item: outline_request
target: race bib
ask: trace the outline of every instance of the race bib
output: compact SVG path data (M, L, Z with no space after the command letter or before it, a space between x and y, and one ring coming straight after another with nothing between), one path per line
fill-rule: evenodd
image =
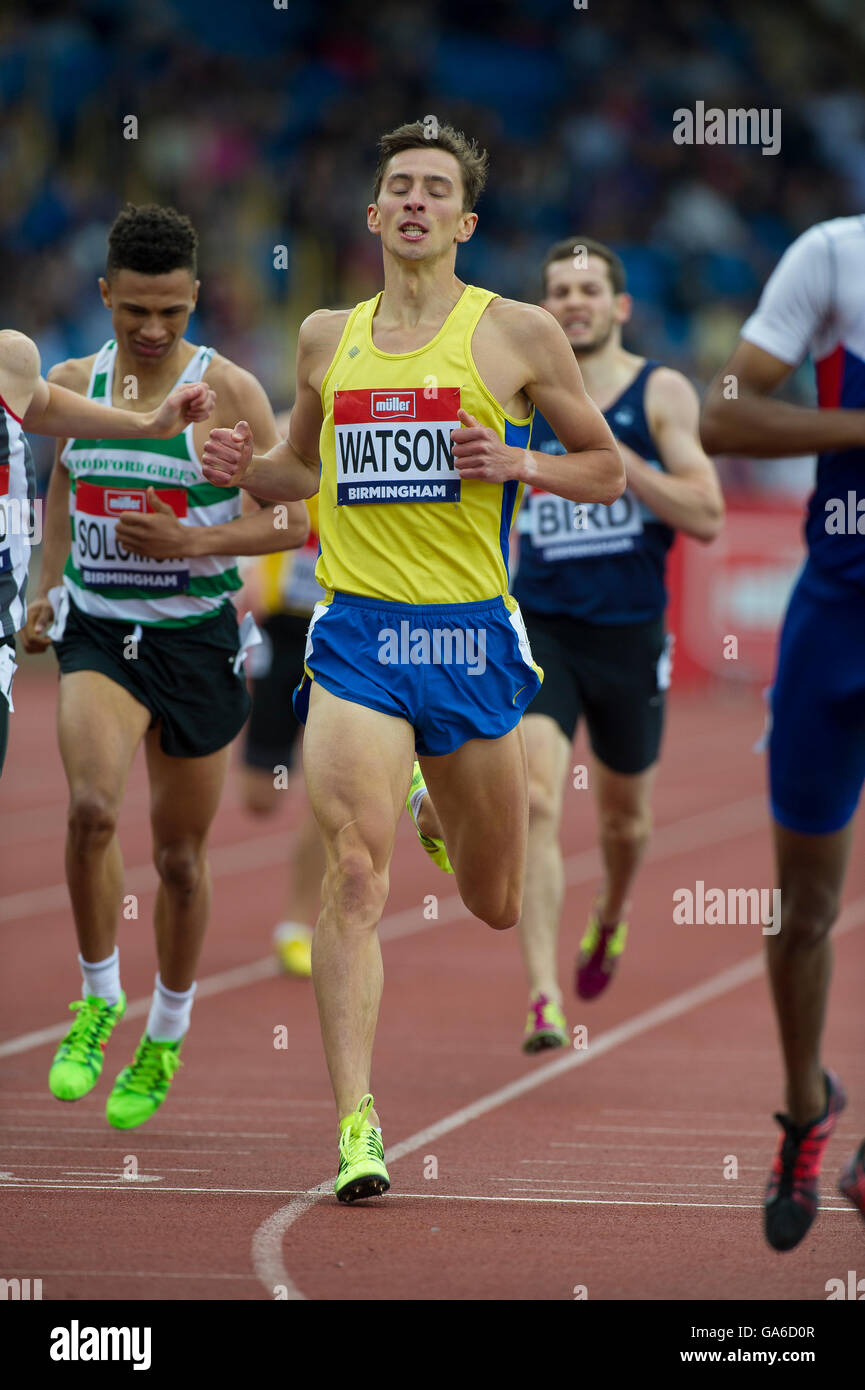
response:
M127 551L116 539L116 526L120 518L131 513L143 514L149 511L145 489L104 486L78 481L75 493L75 532L72 552L74 564L81 574L84 585L95 590L121 587L160 594L179 593L188 590L190 577L187 560L182 559L155 559ZM178 519L187 516L187 494L185 489L157 490L157 496L171 507Z
M371 390L366 388L334 392L334 412L338 505L403 502L459 502L461 482L453 460L451 432L459 428L460 388L438 388L435 396L428 398L424 388Z
M289 552L285 566L281 595L284 606L289 609L302 612L311 612L316 603L324 597L324 591L315 578L315 570L318 557L319 545L317 536L311 534L304 546L295 552Z
M634 538L643 533L643 517L637 500L628 490L610 506L587 503L578 504L537 490L529 496L525 514L520 529L530 535L533 544L546 562L625 552L634 549Z

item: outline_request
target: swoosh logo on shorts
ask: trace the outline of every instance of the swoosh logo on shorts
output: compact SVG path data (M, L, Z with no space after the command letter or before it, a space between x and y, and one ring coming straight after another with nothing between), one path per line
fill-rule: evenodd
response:
M512 700L512 704L515 705L516 700L521 693L526 687L525 685L519 688L515 694Z

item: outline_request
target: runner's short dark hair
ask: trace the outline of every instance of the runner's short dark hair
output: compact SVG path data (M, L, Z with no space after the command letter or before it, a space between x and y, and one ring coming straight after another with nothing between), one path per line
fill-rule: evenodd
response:
M607 263L609 279L614 293L619 294L626 291L626 273L623 263L617 254L609 247L593 238L576 236L558 241L547 253L542 266L542 284L543 294L547 293L547 269L551 264L565 260L572 260L581 252L583 256L594 255L602 259Z
M165 274L180 268L189 269L194 278L197 273L197 258L198 236L190 220L173 208L150 204L139 206L127 204L116 218L109 232L106 277L123 268L149 275Z

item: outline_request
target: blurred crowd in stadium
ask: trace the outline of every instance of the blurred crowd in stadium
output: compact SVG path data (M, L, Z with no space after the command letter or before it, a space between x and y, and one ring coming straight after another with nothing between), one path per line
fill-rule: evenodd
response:
M705 381L725 357L768 272L788 243L810 223L865 207L865 23L839 0L589 0L582 10L568 0L383 0L379 4L306 0L89 0L11 0L0 15L0 279L6 321L36 337L45 365L93 350L110 331L94 282L103 269L107 229L124 200L170 202L191 216L201 235L202 298L192 334L256 371L278 407L289 402L297 324L313 307L354 303L379 288L380 251L364 225L378 134L402 121L434 114L473 133L491 152L491 174L475 239L459 253L459 276L519 298L538 298L537 268L549 243L574 230L611 242L624 258L638 309L626 342ZM708 106L781 108L782 152L773 158L754 146L682 146L673 142L673 112L700 99ZM137 117L137 140L123 138L128 116ZM274 247L286 247L287 269L274 267Z

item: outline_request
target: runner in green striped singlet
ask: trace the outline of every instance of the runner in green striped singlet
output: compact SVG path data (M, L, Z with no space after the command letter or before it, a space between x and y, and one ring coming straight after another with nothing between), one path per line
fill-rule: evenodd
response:
M230 594L241 587L235 557L299 547L309 534L303 502L276 507L255 501L243 516L239 489L215 488L204 479L198 459L212 424L240 421L263 450L279 442L274 419L263 389L254 377L208 347L196 347L184 337L197 298L196 233L187 219L164 207L127 207L112 227L102 297L112 316L114 335L94 356L63 362L49 378L93 400L146 412L175 384L205 381L217 397L207 428L193 423L173 439L72 439L60 441L47 499L41 581L29 614L25 645L33 652L53 644L60 665L59 744L70 791L66 870L78 937L83 986L74 1024L55 1055L48 1084L58 1099L79 1100L100 1078L104 1045L125 1009L116 943L118 918L138 917L138 899L125 895L116 826L130 764L143 740L150 785L153 856L159 878L154 910L158 971L148 1023L132 1064L121 1072L107 1101L106 1118L115 1128L130 1129L148 1120L165 1098L188 1026L210 901L207 838L223 788L231 743L247 717L249 703L243 666L246 626L239 627Z

